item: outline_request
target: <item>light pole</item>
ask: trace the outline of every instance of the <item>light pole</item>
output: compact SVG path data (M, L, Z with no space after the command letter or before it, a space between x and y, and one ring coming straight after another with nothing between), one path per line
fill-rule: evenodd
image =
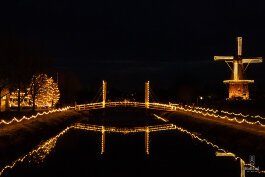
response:
M199 101L201 104L202 99L203 101L203 96L198 96L196 100L197 102L197 106L199 106Z

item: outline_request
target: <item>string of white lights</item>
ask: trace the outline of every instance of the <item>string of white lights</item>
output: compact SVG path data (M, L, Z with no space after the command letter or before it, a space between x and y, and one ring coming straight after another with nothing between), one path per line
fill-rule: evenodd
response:
M168 120L159 116L155 114L153 114L156 118L164 122L168 122Z
M263 124L259 121L252 121L254 122L249 121L246 119L239 119L236 117L231 118L225 115L226 116L222 116L218 114L211 113L200 111L198 111L194 109L189 109L181 107L177 107L177 109L187 112L195 113L201 115L205 116L205 117L209 116L208 117L218 118L232 122L234 122L240 124L245 123L251 125L258 125L262 127L265 127L265 124Z
M29 117L24 116L20 119L18 119L15 117L8 121L4 120L1 120L0 122L0 126L1 124L8 125L14 123L22 122L22 121L26 120L30 120L35 119L40 116L45 115L46 115L56 112L62 112L70 109L70 107L66 107L61 109L57 109L51 110L46 112L38 113L35 115L33 115Z
M239 116L245 118L254 118L261 119L265 120L265 117L263 117L259 115L254 115L239 113L230 112L223 110L218 111L217 109L214 109L199 107L189 105L185 105L185 107L189 107L191 109L202 110L200 111L211 112L216 113L221 112L219 113L235 116ZM179 104L176 105L179 106Z
M146 103L139 102L121 101L119 102L107 102L105 103L105 107L133 107L142 108L146 108ZM75 109L78 111L89 110L96 109L100 109L104 108L102 102L96 102L98 103L93 103L77 105L76 104ZM174 107L176 106L166 104L156 103L149 103L149 105L148 109L164 110L169 111L174 111Z
M90 131L93 131L102 132L103 128L104 130L104 132L113 133L121 133L125 134L132 133L145 132L148 127L149 132L153 132L166 130L170 130L175 129L175 125L173 124L164 124L151 126L135 127L127 127L123 128L119 127L98 126L99 125L84 124L78 123L74 125L74 128L79 129Z

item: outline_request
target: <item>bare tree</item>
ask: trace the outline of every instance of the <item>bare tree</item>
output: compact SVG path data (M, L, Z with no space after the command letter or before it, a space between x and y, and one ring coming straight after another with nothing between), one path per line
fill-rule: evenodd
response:
M7 89L8 85L9 84L8 79L0 79L0 111L3 111L1 110L2 108L2 101L1 101L3 97L7 96L10 92L10 90L9 90L4 93L3 94L4 89Z

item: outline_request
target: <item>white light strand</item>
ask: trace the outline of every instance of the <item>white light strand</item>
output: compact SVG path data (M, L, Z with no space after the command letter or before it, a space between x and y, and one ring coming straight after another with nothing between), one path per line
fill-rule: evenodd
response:
M240 116L244 118L251 117L249 118L254 118L261 119L265 120L265 117L263 117L259 115L252 115L240 113L228 112L229 111L220 110L221 113L229 115L238 116ZM200 110L207 112L209 112L218 113L219 111L216 109L205 108L201 107L197 107L189 105L185 105L185 107L187 107L191 109ZM173 105L180 106L180 104L171 104Z
M259 121L253 121L255 122L249 121L245 119L240 120L236 117L231 118L227 116L222 116L217 114L206 112L205 114L203 111L199 111L192 109L188 109L181 107L177 107L177 109L187 112L195 113L197 114L214 118L219 118L225 120L229 120L227 121L234 122L240 124L245 123L251 125L258 125L264 127L265 127L265 124L263 124Z
M136 127L124 128L116 127L100 126L96 125L86 124L76 123L78 124L74 125L74 128L90 131L94 131L101 132L104 130L104 132L111 133L121 133L125 134L132 133L145 132L147 128L149 132L163 131L170 130L176 129L174 124L165 124L150 126Z
M9 121L3 120L0 121L0 126L1 124L8 125L14 123L22 122L24 120L30 120L35 119L40 116L45 115L46 115L56 112L62 112L70 109L70 107L66 107L61 109L57 109L51 110L46 112L38 113L35 115L33 115L29 117L24 116L20 119L18 119L15 117Z

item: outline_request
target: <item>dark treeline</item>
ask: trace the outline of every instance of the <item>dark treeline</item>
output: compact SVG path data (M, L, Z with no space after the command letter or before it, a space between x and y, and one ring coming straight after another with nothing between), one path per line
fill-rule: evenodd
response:
M29 40L25 40L16 36L8 36L8 38L3 38L0 43L0 55L1 59L0 72L0 93L4 89L8 89L8 93L18 90L18 112L21 108L20 104L23 98L22 92L26 93L26 89L28 88L31 81L32 76L38 74L43 73L47 73L54 77L54 71L53 64L52 60L45 51L45 47L41 44ZM5 96L5 94L1 94L1 97Z

